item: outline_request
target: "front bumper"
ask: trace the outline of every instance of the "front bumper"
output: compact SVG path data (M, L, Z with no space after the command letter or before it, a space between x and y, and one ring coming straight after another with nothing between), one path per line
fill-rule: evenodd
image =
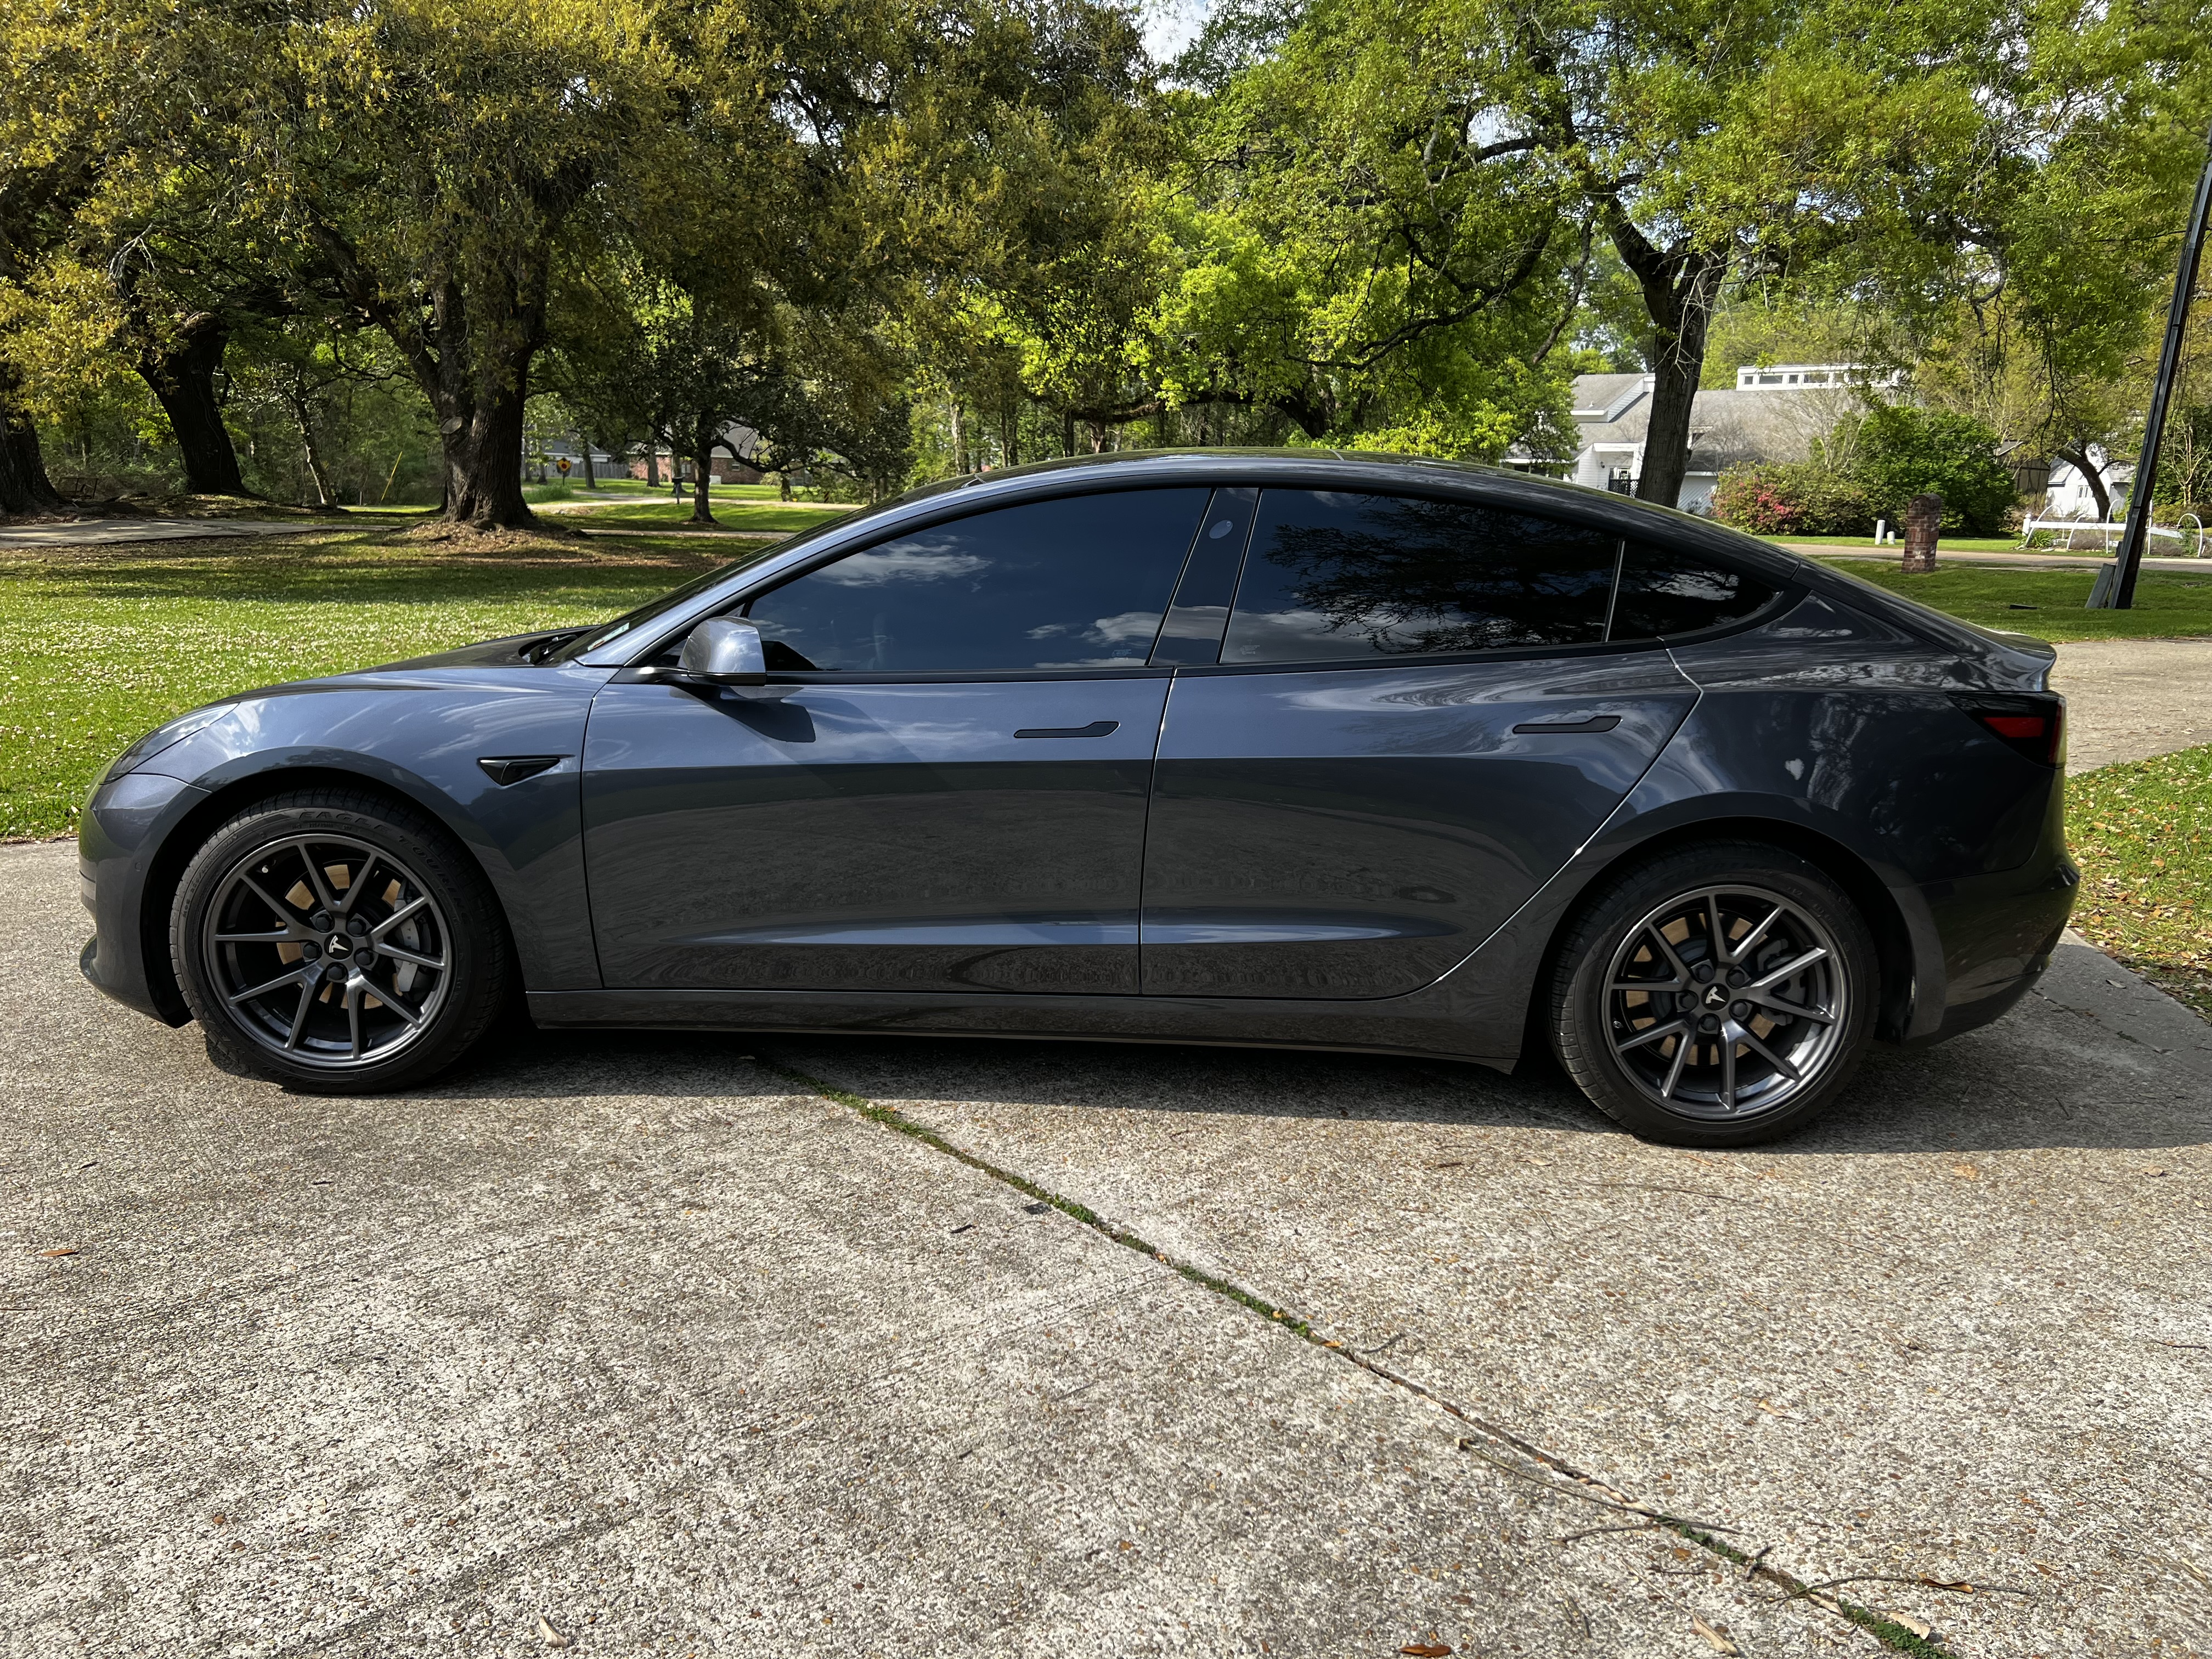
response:
M148 906L149 892L168 831L207 795L184 780L140 771L95 788L79 822L81 894L94 919L95 932L80 956L80 968L92 985L126 1006L175 1027L188 1023L191 1015L167 971L167 905Z

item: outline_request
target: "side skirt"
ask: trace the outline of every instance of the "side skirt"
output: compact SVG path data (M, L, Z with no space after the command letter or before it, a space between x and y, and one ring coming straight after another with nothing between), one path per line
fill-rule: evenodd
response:
M1517 1056L1468 1053L1465 1023L1417 1015L1381 1013L1356 1004L1246 1000L702 990L535 991L527 995L531 1016L541 1026L989 1036L1042 1040L1087 1040L1378 1053L1470 1061L1510 1073Z

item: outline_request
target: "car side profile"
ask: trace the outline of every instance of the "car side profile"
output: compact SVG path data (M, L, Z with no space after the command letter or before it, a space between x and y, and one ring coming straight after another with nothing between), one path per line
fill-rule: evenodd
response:
M983 1035L1315 1048L1439 1056L1506 1069L1548 1049L1595 1104L1636 1133L1692 1146L1747 1145L1802 1126L1837 1097L1870 1042L1931 1042L1996 1018L2046 967L2075 893L2063 839L2063 701L2048 690L2049 646L1971 628L1781 550L1689 516L1503 470L1400 459L1273 450L1102 456L961 479L844 516L614 620L246 693L168 722L114 763L82 817L87 975L110 995L173 1025L197 1018L220 1059L309 1092L382 1092L421 1082L457 1060L518 994L538 1024Z

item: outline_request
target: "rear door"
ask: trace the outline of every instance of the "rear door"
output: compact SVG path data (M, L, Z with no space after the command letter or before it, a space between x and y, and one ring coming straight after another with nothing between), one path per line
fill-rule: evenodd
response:
M772 675L790 689L776 702L620 678L596 699L586 741L584 792L592 915L605 983L610 987L1127 994L1138 991L1138 920L1147 784L1170 671L1148 661L1208 492L1197 489L1122 491L1009 506L896 537L789 580L750 603Z
M1757 609L1771 591L1735 573L1685 569L1607 532L1490 505L1378 494L1268 489L1261 497L1218 660L1179 667L1163 726L1146 853L1143 987L1148 994L1376 999L1417 990L1463 960L1571 855L1618 805L1684 719L1698 696L1655 636L1695 614L1700 627Z

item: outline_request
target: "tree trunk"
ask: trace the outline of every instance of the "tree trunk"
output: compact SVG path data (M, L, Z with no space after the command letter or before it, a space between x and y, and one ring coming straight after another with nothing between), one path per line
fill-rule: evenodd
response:
M2057 458L2072 465L2088 488L2097 505L2100 522L2111 520L2112 505L2109 490L2100 469L2090 460L2086 445L2057 447L2053 452Z
M1694 399L1701 376L1712 307L1730 262L1729 253L1690 246L1662 251L1656 248L1616 209L1607 227L1624 262L1637 279L1653 330L1653 388L1637 498L1669 507L1677 505L1687 469Z
M216 396L215 379L227 346L228 327L218 313L203 312L185 321L171 337L156 334L142 319L136 367L163 408L179 450L188 489L194 494L246 495L234 447Z
M325 509L332 507L335 503L327 473L314 433L309 408L303 396L294 391L284 394L285 403L297 426L302 441L305 460L317 493L317 506Z
M710 507L711 460L714 441L714 434L709 426L702 422L696 433L694 458L695 480L692 511L688 523L712 527L717 525Z
M66 505L48 478L34 425L11 399L17 379L13 369L0 363L0 513L11 514L57 510Z
M510 382L477 386L465 413L449 413L441 424L446 489L445 518L482 529L532 526L537 521L524 496L521 469L527 366L518 366Z
M659 482L657 441L648 441L646 460L646 477L649 489L657 489Z
M593 443L588 436L580 441L586 487L587 490L596 490L597 487L592 455Z

